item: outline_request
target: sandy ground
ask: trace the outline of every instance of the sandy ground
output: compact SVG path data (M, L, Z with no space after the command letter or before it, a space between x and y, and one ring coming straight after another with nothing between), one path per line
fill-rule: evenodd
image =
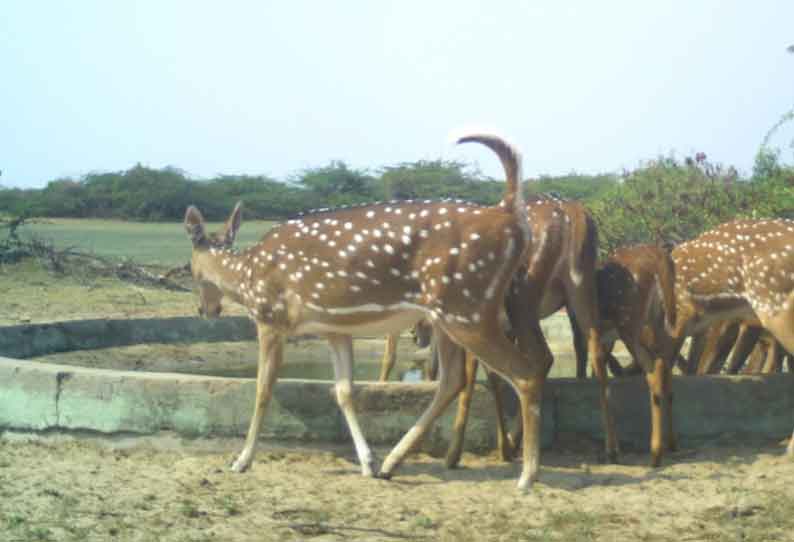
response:
M515 488L519 464L504 464L494 456L464 455L462 469L448 472L439 459L424 455L412 455L392 482L362 478L353 459L352 444L309 448L264 442L250 472L234 475L227 467L243 440L181 441L173 437L114 439L85 435L20 435L5 433L0 440L0 542L82 540L162 541L333 540L693 540L794 541L794 462L784 456L780 443L729 443L685 449L671 455L661 469L646 468L647 454L626 454L621 465L597 464L598 450L588 443L569 443L543 453L540 480L528 495L520 495ZM190 295L142 289L111 281L90 284L67 278L57 281L39 269L7 266L0 270L0 325L79 318L172 316L193 314L196 302ZM145 347L136 347L117 358L122 367L152 357ZM180 358L170 351L180 363L196 362L196 350ZM381 459L388 450L377 450Z
M645 467L645 455L626 455L621 466L590 463L591 452L561 450L545 452L540 480L526 496L514 489L519 464L505 464L490 456L464 455L463 469L448 471L436 457L413 455L391 482L361 477L349 446L318 448L276 447L264 443L250 472L235 475L226 468L240 442L135 439L113 441L91 437L6 435L0 442L0 530L5 541L54 540L157 540L161 541L342 540L794 540L794 463L781 455L781 447L773 445L703 447L674 454L668 465L658 470Z

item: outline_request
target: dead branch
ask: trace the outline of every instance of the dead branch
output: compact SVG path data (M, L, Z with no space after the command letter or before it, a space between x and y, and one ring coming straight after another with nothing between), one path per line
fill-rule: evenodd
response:
M28 222L23 217L0 221L0 227L9 229L7 239L0 239L0 263L14 263L24 258L35 258L49 271L56 274L72 274L79 277L102 276L110 276L140 286L163 288L173 291L187 292L192 291L175 280L189 280L190 263L161 272L161 267L137 263L129 259L119 260L79 250L74 247L60 249L56 248L49 242L36 237L20 238L17 232L18 227Z

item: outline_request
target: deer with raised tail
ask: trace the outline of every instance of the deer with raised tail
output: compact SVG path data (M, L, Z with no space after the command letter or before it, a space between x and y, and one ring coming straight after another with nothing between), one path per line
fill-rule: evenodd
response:
M530 330L518 327L510 330L518 339L527 333L533 335L533 342L548 350L546 341L539 329L539 319L547 317L565 307L573 329L578 330L574 335L574 345L577 357L577 377L585 378L588 357L599 381L602 416L604 427L606 457L611 461L617 461L619 453L618 439L610 406L604 351L601 346L598 301L596 288L597 230L594 220L581 203L542 195L528 202L527 215L533 241L516 282L523 284L523 294L514 288L508 295L511 303L528 311L532 318ZM467 360L467 383L459 398L458 411L453 430L453 437L446 458L447 467L453 468L459 463L463 447L464 434L478 365L475 357L469 356ZM510 460L514 452L515 443L505 429L501 393L501 380L490 371L486 371L496 408L497 436L498 447L503 460Z
M463 348L475 353L489 367L509 380L518 391L523 419L523 467L517 486L526 490L538 475L541 393L551 355L545 350L536 350L524 339L519 350L506 336L499 321L505 306L505 293L532 240L520 191L520 154L499 136L472 133L459 138L457 143L478 142L496 152L506 172L506 190L501 204L489 208L458 201L393 202L311 212L272 228L256 246L237 252L231 247L240 224L239 203L218 235L207 235L201 213L193 206L186 211L185 226L193 245L192 272L199 289L201 314L217 317L223 295L245 306L256 324L260 349L255 406L244 448L231 467L242 472L251 465L263 418L282 362L284 341L287 336L310 333L325 336L331 346L336 382L336 397L348 425L364 475L389 478L464 385ZM352 404L352 335L396 333L425 317L432 321L440 355L440 382L430 406L387 456L376 475L375 460L358 423ZM517 320L527 319L519 307L509 307Z

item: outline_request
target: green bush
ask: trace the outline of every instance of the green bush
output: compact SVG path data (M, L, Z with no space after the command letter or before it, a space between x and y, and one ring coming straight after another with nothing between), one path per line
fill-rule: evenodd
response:
M725 168L709 163L704 154L700 153L694 158L688 158L681 162L672 157L661 157L625 174L622 179L598 198L590 202L590 208L598 225L602 252L609 252L620 246L641 243L668 242L676 243L693 237L713 226L739 216L752 216L759 193L752 183L740 180L734 168Z

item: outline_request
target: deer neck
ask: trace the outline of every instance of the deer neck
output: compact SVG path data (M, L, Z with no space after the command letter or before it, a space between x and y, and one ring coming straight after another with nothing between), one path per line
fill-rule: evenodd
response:
M250 286L251 276L250 256L247 251L240 252L230 248L225 249L211 248L194 258L193 264L199 266L202 278L218 287L225 296L239 304L246 305L245 292Z

